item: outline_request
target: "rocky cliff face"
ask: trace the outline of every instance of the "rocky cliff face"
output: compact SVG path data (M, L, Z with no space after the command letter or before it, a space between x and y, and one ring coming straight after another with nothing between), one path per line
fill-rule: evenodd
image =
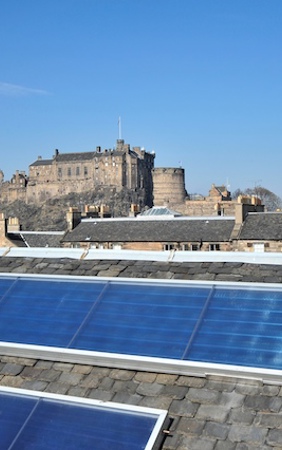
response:
M66 213L69 207L78 207L81 211L85 205L93 205L98 206L103 205L107 205L113 217L126 217L129 213L131 204L139 204L142 210L145 205L145 192L142 190L136 190L125 189L118 191L114 188L99 188L94 191L90 191L82 194L76 194L72 193L63 197L51 199L39 205L28 204L18 200L11 203L0 202L0 211L4 213L6 218L11 217L18 217L22 226L22 230L31 231L62 231L66 229Z

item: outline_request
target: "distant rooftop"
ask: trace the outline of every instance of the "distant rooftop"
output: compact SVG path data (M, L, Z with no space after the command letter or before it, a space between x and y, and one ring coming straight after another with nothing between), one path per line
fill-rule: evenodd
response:
M100 220L83 221L75 228L64 236L61 242L81 242L85 241L106 242L166 242L174 242L177 236L178 241L186 241L189 235L189 240L194 241L225 242L229 241L234 225L234 220L226 220L224 217L219 220L196 218L199 220L191 220L187 217L167 218L169 216L162 216L152 216L149 221L146 216L139 220L132 218L121 220L104 219ZM164 221L159 219L163 217Z

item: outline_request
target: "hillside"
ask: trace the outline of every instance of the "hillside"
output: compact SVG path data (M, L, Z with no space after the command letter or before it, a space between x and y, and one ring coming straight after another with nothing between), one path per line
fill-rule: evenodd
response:
M81 210L84 205L108 205L114 217L127 217L132 203L140 204L141 208L144 206L144 190L137 191L126 189L119 191L113 188L104 188L106 187L87 192L83 194L71 194L58 198L53 198L41 204L27 204L22 201L16 201L9 204L0 202L0 211L4 213L6 217L18 217L22 226L22 230L29 231L62 231L66 229L66 213L69 207L77 207Z

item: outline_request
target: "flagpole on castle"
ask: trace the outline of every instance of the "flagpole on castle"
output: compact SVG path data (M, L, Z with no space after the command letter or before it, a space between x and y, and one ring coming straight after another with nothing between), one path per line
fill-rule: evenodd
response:
M118 122L118 132L119 140L121 140L121 118L119 115Z

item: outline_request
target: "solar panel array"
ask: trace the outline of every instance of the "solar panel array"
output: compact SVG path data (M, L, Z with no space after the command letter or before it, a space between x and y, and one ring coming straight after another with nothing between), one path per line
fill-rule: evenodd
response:
M158 420L160 416L156 413L135 411L124 408L120 409L113 406L100 406L67 399L46 398L43 394L24 394L16 392L0 392L0 438L2 450L29 450L33 449L40 450L60 450L64 449L71 450L81 449L86 450L100 449L105 450L113 449L118 450L139 450L153 448L148 443L153 436L154 429L158 428Z
M7 277L0 278L0 341L93 351L216 363L275 369L282 370L282 289L213 285L178 284L162 282L130 282L77 279Z

